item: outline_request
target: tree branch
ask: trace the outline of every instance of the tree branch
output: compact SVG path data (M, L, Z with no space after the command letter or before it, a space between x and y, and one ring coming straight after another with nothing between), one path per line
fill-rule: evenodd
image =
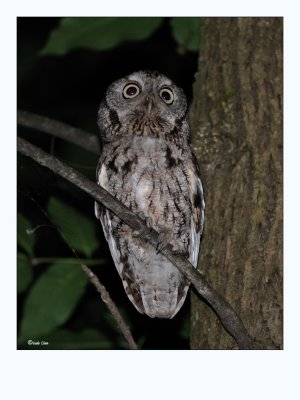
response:
M50 155L23 139L18 137L18 151L24 155L31 158L41 165L46 167L66 179L101 203L120 218L135 231L141 234L145 240L152 244L156 248L158 241L158 233L154 230L149 230L144 221L106 191L77 171L60 161L55 157ZM245 328L242 321L227 301L212 288L205 279L203 275L196 270L183 256L173 254L172 247L169 245L162 250L162 254L168 258L189 280L194 286L200 295L210 304L217 314L226 330L232 335L241 349L253 349L262 347L250 337Z
M101 298L106 305L109 310L114 318L119 328L126 340L128 344L130 349L137 350L137 345L134 340L130 331L118 309L106 289L101 283L99 279L86 265L82 265L82 268L90 280L90 282L94 285L96 289L100 294Z
M99 141L96 136L89 133L83 130L73 127L61 122L54 120L48 118L43 116L21 110L18 110L17 117L17 122L21 125L30 128L32 128L65 140L73 144L75 144L92 153L99 155L100 153L100 148Z

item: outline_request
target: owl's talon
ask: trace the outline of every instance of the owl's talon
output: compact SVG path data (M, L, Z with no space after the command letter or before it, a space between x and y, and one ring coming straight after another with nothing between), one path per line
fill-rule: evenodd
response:
M161 252L168 244L171 244L172 248L172 252L175 254L181 254L180 247L176 242L174 244L174 242L169 234L161 233L160 233L158 237L158 243L156 247L156 250L157 254Z
M143 219L146 225L146 226L141 232L137 231L133 231L133 236L135 237L139 237L144 238L144 236L150 233L152 233L151 232L153 228L153 222L151 218L152 217L146 217L143 212L142 213L141 211L136 214L142 219Z
M148 229L152 230L153 226L153 222L151 218L152 217L146 217L145 220L146 225Z
M145 220L146 219L145 215L142 211L138 211L140 212L137 212L137 214L141 219Z
M135 237L139 237L144 238L144 236L150 233L151 233L153 225L152 220L150 217L143 217L144 220L146 224L146 226L141 232L137 231L133 231L133 236ZM141 213L137 214L141 217Z
M152 218L148 216L146 217L144 213L141 211L137 213L138 216L142 219L143 219L148 229L152 229L153 227L153 223Z

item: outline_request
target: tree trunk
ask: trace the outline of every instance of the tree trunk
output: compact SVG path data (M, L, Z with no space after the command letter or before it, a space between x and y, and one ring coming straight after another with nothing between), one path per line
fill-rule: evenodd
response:
M199 161L206 203L206 217L198 267L215 289L228 300L241 317L250 335L266 347L282 348L282 226L282 77L282 18L203 18L199 67L194 88L194 100L190 112L193 135L192 142L194 151ZM234 340L224 329L213 311L193 292L192 300L191 349L228 349L237 348Z

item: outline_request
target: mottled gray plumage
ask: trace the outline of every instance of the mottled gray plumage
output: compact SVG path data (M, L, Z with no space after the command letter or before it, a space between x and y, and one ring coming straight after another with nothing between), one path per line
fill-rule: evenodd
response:
M187 115L186 99L182 90L166 77L156 72L140 71L115 82L109 87L99 109L98 119L103 145L103 150L97 170L97 182L104 188L133 211L147 218L147 222L164 237L164 241L172 244L175 251L185 255L196 268L204 217L204 205L203 192L196 160L188 146L190 130ZM127 295L139 312L144 313L151 317L172 318L183 305L190 283L165 257L142 239L133 234L132 229L125 224L116 216L96 203L95 207L96 215L100 220L115 264L120 275Z

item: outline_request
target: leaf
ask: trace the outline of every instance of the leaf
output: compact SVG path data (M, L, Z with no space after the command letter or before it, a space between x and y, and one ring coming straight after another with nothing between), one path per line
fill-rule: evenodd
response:
M32 288L26 300L23 319L21 323L20 338L20 342L30 339L38 338L42 339L41 335L45 335L64 323L70 316L76 307L78 302L84 291L87 280L86 276L78 265L74 265L52 264L36 282Z
M35 247L36 238L35 234L28 234L26 230L32 228L32 226L30 222L23 214L19 213L17 215L17 240L19 245L30 255L33 253L34 245Z
M96 234L95 225L92 221L67 204L56 198L51 197L49 201L48 206L48 212L54 222L59 228L70 246L83 253L90 258L92 254L98 246L98 239Z
M201 18L197 17L175 17L170 20L173 35L176 41L181 45L187 49L191 51L199 51L200 43L200 38Z
M96 50L106 50L112 48L125 41L132 40L141 40L150 36L159 26L164 18L158 17L115 17L69 18L71 17L62 19L58 28L52 31L45 46L41 51L40 55L48 55L53 54L58 55L62 55L74 49L81 48L86 48Z
M18 251L17 258L17 292L20 293L25 291L29 285L32 279L33 274L32 272L32 268L29 260L26 254L19 252Z

